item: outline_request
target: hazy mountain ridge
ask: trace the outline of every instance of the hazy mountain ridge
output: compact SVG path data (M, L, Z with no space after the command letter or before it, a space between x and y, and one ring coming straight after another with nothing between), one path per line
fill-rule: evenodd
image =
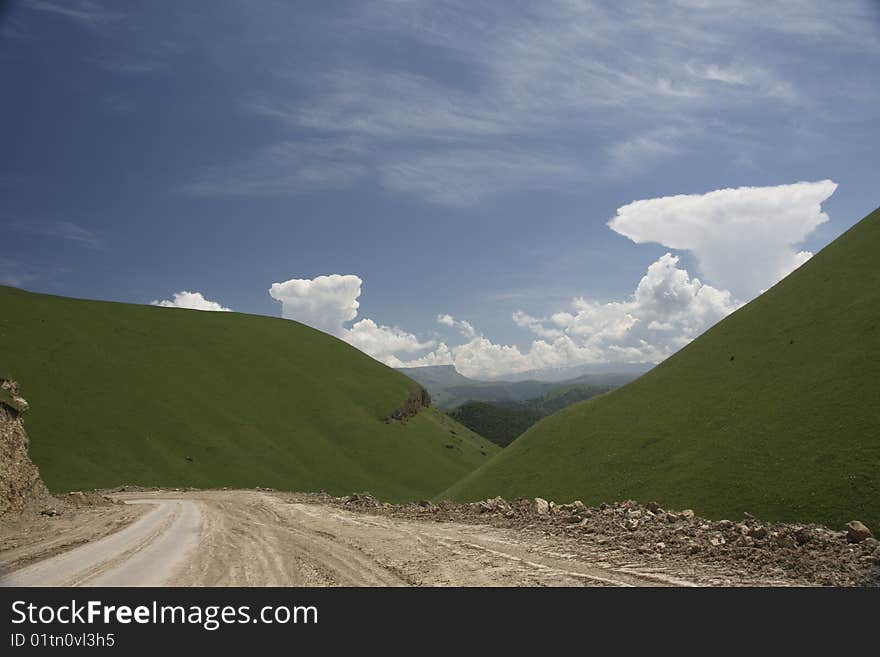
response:
M452 365L415 368L403 368L397 369L427 388L437 408L450 409L469 401L492 402L522 402L539 399L558 390L573 386L586 385L602 388L611 388L626 384L639 376L634 372L624 372L610 371L606 373L582 373L571 379L560 381L543 381L532 379L483 381L463 377Z

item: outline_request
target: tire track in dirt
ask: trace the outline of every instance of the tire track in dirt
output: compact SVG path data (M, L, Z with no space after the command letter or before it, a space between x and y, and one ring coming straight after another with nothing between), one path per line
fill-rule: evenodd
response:
M198 545L202 520L200 503L186 500L151 499L147 500L129 500L130 504L146 504L154 507L133 523L110 535L4 575L0 580L1 586L143 586L164 583Z
M2 581L3 585L216 586L647 586L692 584L689 580L661 573L611 566L605 554L574 551L562 542L516 530L453 522L440 523L358 513L323 504L299 501L283 495L256 491L220 491L168 492L120 494L125 502L152 506L141 518L113 534L7 574Z

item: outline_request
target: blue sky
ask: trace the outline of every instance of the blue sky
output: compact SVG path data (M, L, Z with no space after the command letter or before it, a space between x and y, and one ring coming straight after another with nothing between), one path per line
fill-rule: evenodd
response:
M874 1L755 3L736 0L659 2L249 2L106 2L79 0L19 0L0 13L0 68L3 78L0 177L0 282L39 292L141 303L162 302L295 318L336 334L389 364L453 363L467 375L490 376L543 367L661 359L784 275L879 204L876 158L880 120L880 9Z

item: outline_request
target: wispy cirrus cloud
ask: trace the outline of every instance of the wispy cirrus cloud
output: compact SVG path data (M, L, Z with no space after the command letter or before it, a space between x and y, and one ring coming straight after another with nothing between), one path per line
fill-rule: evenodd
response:
M39 38L39 31L31 30L32 18L42 15L68 21L88 30L97 38L93 44L94 51L81 59L85 62L106 72L122 75L141 75L170 70L174 58L186 49L182 42L163 34L163 38L144 41L132 37L132 31L138 30L136 11L120 9L120 4L107 0L22 0L17 6L25 11L13 12L8 28L4 28L4 35L8 31L11 37L24 39ZM173 28L173 24L169 23L169 33Z
M24 0L20 3L23 8L31 11L49 14L75 21L87 27L97 28L120 19L124 15L116 9L109 9L105 6L91 0L65 0L61 1L45 0Z
M34 268L15 259L0 256L0 285L16 287L20 287L31 281L39 279L39 274Z
M646 175L659 166L710 151L728 166L751 169L766 143L763 125L768 121L813 137L808 150L822 140L822 124L847 119L830 108L824 77L814 74L817 52L856 52L858 43L877 51L865 2L841 2L832 12L819 0L767 4L757 8L734 0L711 3L683 0L617 5L590 1L533 3L510 10L488 2L396 2L377 0L357 4L354 10L317 27L344 42L332 57L304 62L285 46L283 27L290 24L294 10L276 6L247 14L236 37L267 61L266 78L241 100L241 109L252 120L270 120L285 137L255 150L245 163L220 163L198 173L180 189L203 195L282 195L353 185L366 177L391 192L446 206L469 206L518 191L579 189L611 179ZM400 41L417 55L407 62L373 55ZM873 95L853 88L853 102L868 105ZM799 118L796 124L789 120L795 107Z
M243 161L214 167L204 171L196 178L179 186L178 191L194 196L233 197L237 196L264 197L282 196L300 192L347 187L368 173L367 165L359 161L361 147L351 140L316 139L305 141L287 141L269 145Z
M589 168L572 157L548 152L532 153L520 148L498 148L494 149L462 148L451 150L443 150L381 163L378 167L378 177L384 187L397 193L448 206L469 206L506 193L558 188L583 184L590 174Z
M28 221L12 218L2 222L5 229L24 234L69 241L85 248L97 250L104 248L104 241L93 232L75 223L68 221Z

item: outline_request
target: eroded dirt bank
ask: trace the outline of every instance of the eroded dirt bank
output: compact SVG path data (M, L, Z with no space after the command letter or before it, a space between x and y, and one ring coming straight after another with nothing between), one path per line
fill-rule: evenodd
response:
M6 564L6 584L206 585L365 586L580 586L877 584L880 555L872 538L850 543L846 534L819 527L770 525L748 518L738 522L710 523L685 512L670 512L629 503L587 509L581 505L555 505L533 500L510 503L499 499L468 505L433 504L383 505L365 494L338 498L326 495L282 493L267 490L161 491L128 490L113 493L127 505L91 510L91 521L64 525L64 518L40 518L41 523L56 523L53 540L70 545L77 540L89 542L48 559L42 540L16 543L9 533L22 530L0 522L0 566Z

